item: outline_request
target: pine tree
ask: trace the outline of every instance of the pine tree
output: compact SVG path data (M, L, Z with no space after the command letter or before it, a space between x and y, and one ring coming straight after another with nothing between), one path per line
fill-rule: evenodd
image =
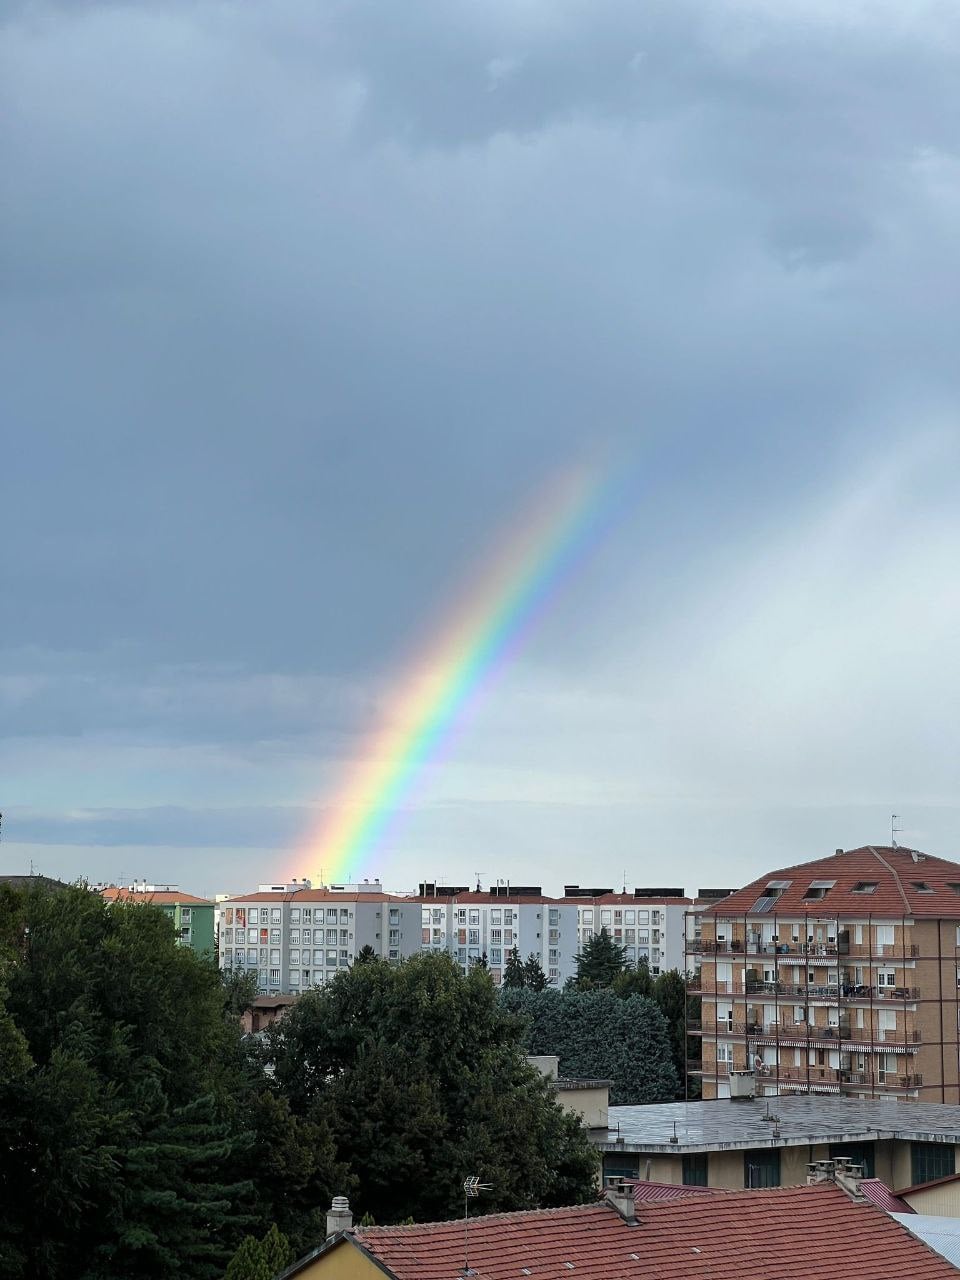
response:
M531 953L523 965L523 984L527 989L537 992L544 990L548 986L547 978L537 954Z
M588 990L594 988L609 987L623 970L625 965L625 950L610 937L606 927L602 927L599 933L590 938L576 956L577 974L573 983L579 990Z
M654 996L655 981L651 974L647 957L642 955L635 968L624 968L620 973L616 975L611 984L613 990L620 996L638 995L649 997Z
M287 1240L273 1223L261 1241L250 1235L244 1239L231 1260L224 1275L224 1280L272 1280L293 1261L293 1252Z
M512 989L519 989L525 986L526 977L523 963L515 945L508 954L504 971L503 986Z

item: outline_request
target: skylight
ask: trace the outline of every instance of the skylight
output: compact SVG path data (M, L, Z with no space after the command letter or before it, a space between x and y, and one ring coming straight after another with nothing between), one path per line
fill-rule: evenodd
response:
M933 891L932 887L925 882L919 881L911 882L912 886L916 891L926 893L932 893Z
M868 894L875 892L878 886L878 882L872 882L860 881L855 884L850 892Z

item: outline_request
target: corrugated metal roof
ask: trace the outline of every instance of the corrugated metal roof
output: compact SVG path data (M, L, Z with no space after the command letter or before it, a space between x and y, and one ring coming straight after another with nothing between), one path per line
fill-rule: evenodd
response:
M919 1214L892 1213L891 1216L915 1236L957 1268L960 1269L960 1219Z

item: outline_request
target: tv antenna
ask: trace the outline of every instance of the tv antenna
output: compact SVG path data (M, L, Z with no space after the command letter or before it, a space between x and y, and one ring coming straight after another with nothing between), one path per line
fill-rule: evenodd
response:
M468 1257L468 1226L469 1200L478 1197L481 1192L492 1190L492 1184L483 1184L477 1176L469 1176L463 1181L464 1203L464 1263L463 1272L464 1276L470 1277L478 1274L470 1269Z
M481 881L482 871L475 871L476 883L476 892L479 893L481 892Z
M891 844L892 848L899 848L896 838L897 834L903 833L903 827L900 816L896 814L891 814Z

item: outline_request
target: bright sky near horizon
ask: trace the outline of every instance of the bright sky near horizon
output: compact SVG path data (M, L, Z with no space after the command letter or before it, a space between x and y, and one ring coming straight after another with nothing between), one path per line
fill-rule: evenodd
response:
M560 474L600 455L632 477L629 501L596 545L556 582L528 630L457 720L359 871L400 889L425 878L544 883L738 885L772 867L889 837L891 811L902 815L902 842L960 860L957 726L960 722L960 311L956 305L960 214L960 10L936 0L780 0L426 0L422 3L201 0L0 4L0 618L0 870L176 882L195 892L241 891L285 872L333 816L373 742L386 742L412 672L508 535Z

